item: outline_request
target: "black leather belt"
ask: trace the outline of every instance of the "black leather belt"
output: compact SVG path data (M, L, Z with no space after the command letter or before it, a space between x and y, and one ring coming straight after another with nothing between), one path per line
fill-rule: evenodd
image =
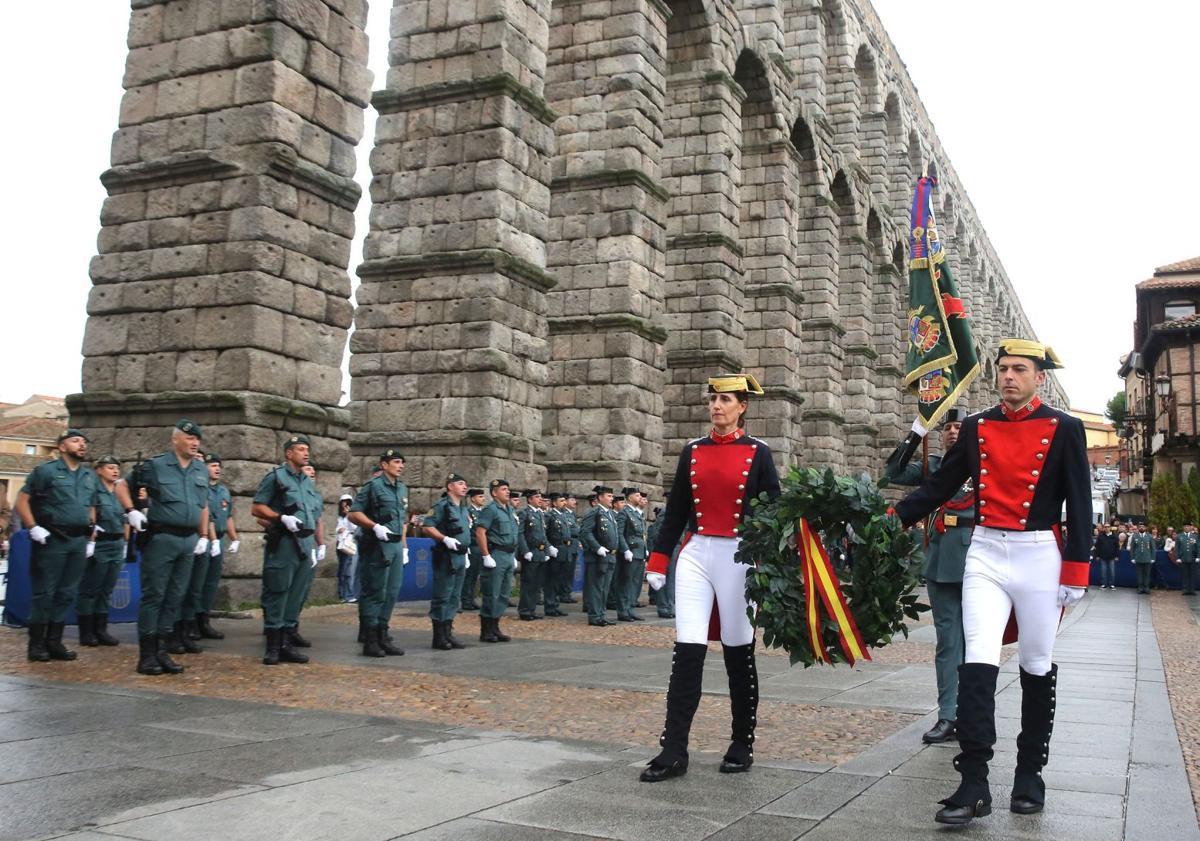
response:
M52 533L61 537L74 538L91 535L93 527L89 525L85 526L68 526L46 525L45 528Z
M149 523L146 529L151 533L163 533L179 537L194 536L199 537L195 527L180 527Z
M123 531L107 532L98 533L95 537L95 542L110 542L122 540L124 539Z
M307 537L311 536L315 533L315 529L311 529L301 528L296 531L291 533L299 537Z

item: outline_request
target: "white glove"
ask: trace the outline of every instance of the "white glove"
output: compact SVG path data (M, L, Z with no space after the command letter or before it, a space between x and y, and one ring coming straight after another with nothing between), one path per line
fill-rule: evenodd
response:
M632 551L627 549L623 554L625 561L630 562L633 560L633 555Z
M297 532L301 526L301 521L296 516L285 514L280 516L280 522L291 532Z
M531 561L533 554L530 550L523 555L523 559L526 561Z
M469 556L464 558L465 564L464 570L465 569L469 569L471 565L470 561Z
M666 582L666 576L660 573L649 572L645 575L651 589L656 591L662 588Z
M521 565L519 561L514 558L514 567L513 571L515 572L519 572L521 568Z
M393 534L387 527L377 522L372 529L377 539L381 542L387 542Z
M489 554L483 556L482 560L484 568L491 569L495 568L497 565L493 557Z
M193 551L196 556L202 555L208 550L209 542L207 537L199 537Z
M96 524L93 528L95 533L105 533L106 531L104 528Z
M48 530L35 524L30 530L30 536L32 540L40 544L45 544L50 534Z
M237 554L240 544L240 540L233 540L226 549L226 552L230 554Z
M1069 607L1082 599L1086 592L1086 588L1066 586L1060 585L1057 602L1059 607Z
M452 537L444 536L441 541L445 547L451 551L456 553L460 551L461 545L459 541Z
M221 544L219 539L211 541L209 549L209 554L213 557L217 557L221 555Z
M318 563L319 562L324 560L326 556L326 547L323 543L316 548L316 554Z
M137 509L133 509L126 513L126 519L129 525L136 531L143 531L147 522L147 516Z
M94 556L95 548L95 542L89 541L86 546L85 557L87 558L91 558Z
M409 562L409 553L407 547L402 548L402 565L407 565Z
M608 550L602 546L598 548L597 553L600 557L606 557L608 554Z
M557 558L558 554L559 554L558 549L552 545L547 547L547 552L551 558Z
M318 561L317 551L314 547L314 549L310 550L311 566L313 568L317 567Z

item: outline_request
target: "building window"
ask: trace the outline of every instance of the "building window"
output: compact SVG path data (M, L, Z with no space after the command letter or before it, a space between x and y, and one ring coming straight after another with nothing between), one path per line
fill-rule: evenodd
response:
M1195 301L1181 300L1167 302L1164 311L1164 320L1172 320L1197 313Z
M36 445L26 444L24 447L25 455L37 455L37 449Z

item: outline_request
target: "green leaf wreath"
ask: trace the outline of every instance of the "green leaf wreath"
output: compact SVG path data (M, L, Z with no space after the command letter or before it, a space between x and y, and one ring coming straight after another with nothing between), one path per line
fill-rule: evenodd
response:
M866 647L875 648L888 644L897 633L908 635L907 619L916 620L929 607L918 602L920 563L917 540L893 517L887 517L888 503L868 475L857 479L811 468L793 468L782 481L782 494L772 502L763 495L753 503L754 513L740 528L741 541L736 560L756 567L746 577L746 597L758 610L750 609L751 622L763 631L764 646L788 651L792 665L801 662L807 667L819 661L810 639L806 622L806 595L796 543L799 519L804 518L819 534L841 583L841 589ZM839 643L838 625L821 606L821 638L829 663L847 662Z

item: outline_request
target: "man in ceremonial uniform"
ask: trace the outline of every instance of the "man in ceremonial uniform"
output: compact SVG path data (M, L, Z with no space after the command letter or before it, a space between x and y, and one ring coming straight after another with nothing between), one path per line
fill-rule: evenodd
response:
M1182 580L1182 595L1195 595L1195 572L1197 567L1198 545L1198 537L1195 524L1187 523L1176 539L1176 563L1180 565Z
M580 551L580 522L577 512L577 496L567 493L566 502L562 513L564 521L569 525L569 537L565 561L565 567L562 571L558 596L559 604L574 604L578 602L573 593L574 582ZM560 554L559 561L564 563L564 558Z
M1062 367L1052 349L1030 340L1002 339L996 361L1001 404L964 420L958 441L946 454L938 471L895 507L904 525L911 526L953 498L969 478L976 488L976 529L966 558L963 588L965 660L959 671L957 729L960 751L954 762L962 781L934 818L941 823L961 825L992 811L987 769L995 739L995 692L1003 635L1011 613L1019 626L1020 681L1022 689L1021 732L1017 739L1017 766L1009 810L1022 815L1042 811L1046 792L1041 772L1047 760L1054 712L1057 666L1052 663L1053 645L1062 609L1084 596L1088 579L1092 515L1089 467L1082 421L1042 404L1035 391L1046 382L1046 371ZM1064 535L1061 519L1065 502L1067 521Z
M474 534L475 520L486 504L486 492L479 488L470 488L467 497L467 511L469 520L468 541L468 556L470 563L465 574L461 599L461 611L476 611L481 608L475 597L478 590L480 573L482 568L482 560Z
M565 495L556 492L549 494L550 507L545 516L547 536L549 542L547 552L552 555L548 564L545 585L543 589L545 602L544 615L548 617L559 617L567 615L558 607L571 562L571 524L567 517L567 500ZM565 585L569 589L569 581Z
M80 430L72 428L64 431L57 439L58 458L39 465L30 472L16 502L15 512L29 530L32 543L30 570L32 589L27 656L29 661L74 660L77 654L63 645L62 639L67 615L75 599L88 559L89 538L93 532L101 484L92 469L83 464L88 449L88 439Z
M224 639L224 634L213 628L210 621L210 612L214 604L222 572L224 556L222 541L227 533L230 538L228 554L237 554L240 543L232 516L233 504L230 491L221 481L223 467L219 455L210 452L203 455L209 478L209 552L195 557L191 579L183 607L183 628L189 639Z
M520 538L520 529L517 515L509 503L510 495L509 482L505 479L493 479L489 485L492 501L476 518L474 530L475 539L480 551L482 570L480 578L482 604L480 614L480 641L489 643L508 642L512 638L503 633L499 623L508 605L514 571L518 567L515 556Z
M135 492L125 483L116 486L116 493L126 512L127 521L134 530L141 532L141 599L138 617L139 650L138 673L150 675L183 673L184 668L171 659L169 647L199 652L191 640L174 639L175 624L179 620L183 597L190 581L193 559L208 551L208 474L198 457L202 428L190 419L180 419L172 430L171 449L140 464L134 471ZM146 515L133 507L133 500L143 489L147 495L148 507Z
M519 619L529 621L542 618L537 612L539 596L546 587L548 565L551 550L558 552L549 542L542 503L543 498L540 490L528 489L523 493L526 503L525 508L519 512L518 520L520 525L518 552L521 558L521 590L518 608Z
M963 663L965 644L963 634L962 609L962 586L966 556L974 530L975 490L969 479L948 502L936 511L926 531L929 539L923 573L932 610L936 639L935 667L938 689L939 721L921 737L927 743L939 743L954 738L959 666ZM947 411L941 422L943 452L948 452L957 441L967 410L953 407ZM920 485L923 479L923 469L920 463L911 463L893 480L895 484ZM929 458L929 473L937 472L943 458L936 455Z
M84 646L116 646L120 642L106 631L112 591L125 561L126 545L126 526L122 506L115 492L116 487L121 481L119 460L109 454L94 462L94 469L99 481L95 514L95 532L87 550L87 562L80 586L77 607L80 644Z
M613 488L605 486L595 486L596 504L584 517L580 527L585 560L584 607L588 615L588 625L604 627L614 624L606 619L606 599L612 585L617 557L626 549L613 507Z
M399 478L404 468L404 458L398 449L388 448L379 458L380 472L361 487L349 514L350 521L364 529L360 545L360 638L363 642L362 656L374 657L399 656L405 652L391 643L387 635L388 626L403 577L403 566L408 563L405 541L407 533L408 488Z
M284 463L268 472L259 485L253 500L251 515L267 524L264 547L262 599L263 620L266 637L264 665L277 665L281 662L307 663L308 656L296 650L293 638L287 631L290 614L298 615L307 587L308 575L317 563L316 535L323 508L321 496L303 469L309 461L310 441L305 435L292 435L285 442Z
M653 603L660 618L675 618L675 575L678 557L678 546L671 552L664 586L656 590L651 587L650 592L653 597ZM649 526L647 541L649 547L656 546L658 534L663 524L663 508L655 508L655 521Z
M620 513L618 520L626 548L622 554L622 561L618 563L618 621L644 621L634 613L643 584L647 554L647 528L641 507L645 498L637 488L628 487L621 490L626 502Z
M1132 535L1129 544L1137 575L1137 593L1147 595L1150 591L1151 575L1156 556L1157 546L1153 535L1148 531L1145 522L1137 525L1137 531Z
M432 648L440 650L460 649L467 647L453 635L453 622L462 600L462 587L466 572L471 563L469 558L471 519L465 497L468 489L466 480L456 472L446 476L445 493L435 504L423 522L429 537L436 541L433 550L433 590L429 614L433 629Z

